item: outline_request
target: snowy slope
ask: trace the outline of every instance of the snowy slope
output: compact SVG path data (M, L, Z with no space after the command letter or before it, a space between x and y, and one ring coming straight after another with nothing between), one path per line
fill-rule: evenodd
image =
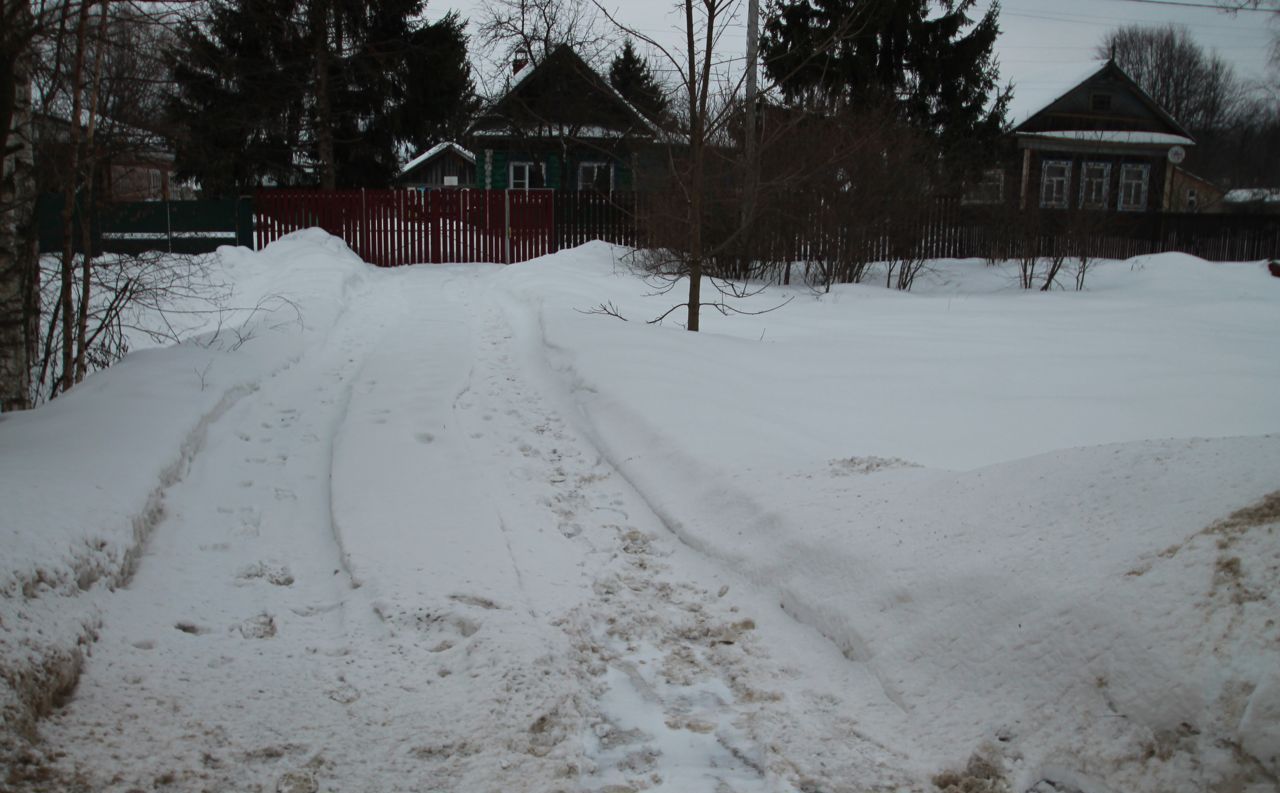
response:
M0 668L9 684L2 694L5 721L29 732L31 708L47 709L50 689L73 683L83 645L97 634L99 606L89 594L127 581L149 534L165 512L165 491L183 478L190 462L206 441L208 427L266 379L283 370L321 338L370 270L339 241L318 232L299 232L260 253L223 247L221 266L237 285L227 312L213 320L221 324L177 346L134 353L110 370L94 374L71 392L34 412L0 415L0 479L5 516L0 524L0 594L5 599L4 631L0 632Z

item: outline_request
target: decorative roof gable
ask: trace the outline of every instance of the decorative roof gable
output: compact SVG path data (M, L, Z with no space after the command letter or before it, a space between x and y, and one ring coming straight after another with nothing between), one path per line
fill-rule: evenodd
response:
M543 136L563 136L589 138L616 138L639 135L649 137L659 133L656 125L627 101L567 45L560 45L541 62L518 73L507 92L482 113L468 130L468 137Z
M1144 134L1175 137L1182 143L1191 143L1195 140L1184 127L1156 102L1122 69L1112 61L1096 62L1084 77L1053 91L1051 99L1027 110L1013 131L1020 134L1055 133L1122 133L1140 137Z

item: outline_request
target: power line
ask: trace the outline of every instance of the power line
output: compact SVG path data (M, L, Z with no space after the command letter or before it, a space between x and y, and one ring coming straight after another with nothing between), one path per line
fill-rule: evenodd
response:
M1210 9L1225 12L1249 11L1251 12L1276 13L1278 9L1271 9L1258 6L1254 7L1246 6L1224 6L1220 4L1191 2L1184 0L1111 0L1115 2L1125 2L1155 5Z

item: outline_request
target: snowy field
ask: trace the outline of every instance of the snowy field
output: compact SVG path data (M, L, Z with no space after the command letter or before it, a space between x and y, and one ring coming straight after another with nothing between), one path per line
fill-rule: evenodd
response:
M1152 793L1277 791L1280 771L1280 401L1280 284L1260 263L1212 264L1177 254L1100 264L1083 293L1020 291L1012 267L938 261L908 295L865 284L816 295L801 287L772 288L742 304L760 316L703 315L704 333L645 324L675 303L629 272L624 251L598 243L518 265L420 266L378 271L321 231L295 233L258 253L224 247L208 278L233 287L235 311L187 325L184 344L140 351L35 412L0 415L0 659L4 790L797 792L908 791ZM630 321L588 312L608 302Z

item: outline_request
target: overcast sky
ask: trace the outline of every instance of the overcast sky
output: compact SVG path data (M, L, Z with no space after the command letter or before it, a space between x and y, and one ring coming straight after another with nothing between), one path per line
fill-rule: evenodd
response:
M1244 78L1260 79L1266 74L1270 43L1279 21L1274 13L1242 12L1232 15L1211 9L1159 4L1142 0L1003 0L999 19L1002 32L997 44L1002 79L1027 86L1053 79L1056 63L1065 71L1092 57L1095 47L1107 31L1120 25L1173 23L1185 26L1199 43L1229 59ZM661 41L675 46L681 38L679 28L681 17L673 0L601 0L622 21ZM434 20L453 8L472 20L479 16L482 0L428 0L428 16ZM745 48L745 23L740 19L724 46L738 52ZM1179 0L1183 2L1212 4L1213 0ZM983 12L992 0L979 0Z

